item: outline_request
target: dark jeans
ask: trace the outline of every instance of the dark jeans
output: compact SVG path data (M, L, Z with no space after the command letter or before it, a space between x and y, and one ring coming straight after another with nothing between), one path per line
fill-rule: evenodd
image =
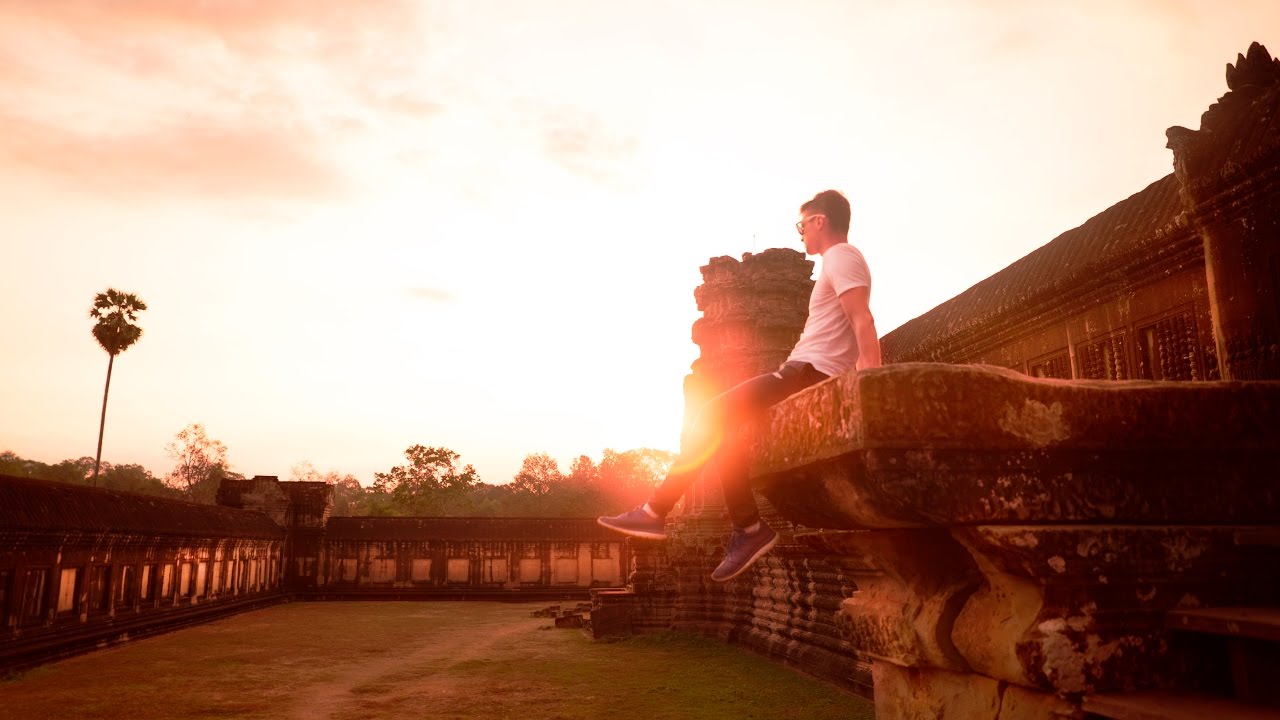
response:
M717 396L704 405L691 429L682 440L681 452L662 484L655 490L649 501L650 509L663 516L668 515L688 488L700 475L706 464L713 459L718 461L725 502L733 525L746 528L759 520L758 508L748 482L746 459L739 429L744 423L762 416L764 411L789 396L828 378L807 362L786 362L775 372L763 374L748 380Z

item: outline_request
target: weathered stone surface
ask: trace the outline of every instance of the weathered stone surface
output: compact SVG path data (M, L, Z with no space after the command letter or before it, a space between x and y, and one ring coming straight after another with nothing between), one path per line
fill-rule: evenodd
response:
M873 675L875 682L875 705L877 718L900 720L997 720L1000 707L1000 683L993 679L967 673L958 673L937 669L903 667L880 661L873 666Z
M1187 522L1264 523L1280 515L1280 489L1270 480L1280 474L1280 383L1061 382L1036 380L999 368L911 363L838 377L798 394L771 412L760 428L770 440L753 446L753 468L759 488L788 519L813 527L890 527L1017 522L1033 517L1043 522ZM1235 501L1241 495L1254 498L1248 505Z
M1002 526L955 529L954 534L973 556L988 581L967 603L955 627L955 642L974 669L992 677L1067 693L1104 692L1158 684L1175 672L1168 655L1169 637L1164 620L1166 612L1177 607L1280 602L1280 557L1244 558L1234 544L1235 527L1171 526Z
M261 513L183 502L124 492L0 475L0 672L26 666L280 601L285 531Z
M970 668L951 640L952 626L965 601L982 580L970 556L942 529L823 532L805 532L796 538L828 554L846 557L857 589L842 605L842 636L862 653L872 658L907 667L934 667L964 672Z
M1006 685L1003 689L998 720L1083 720L1084 714L1079 705L1052 694L1035 691L1015 685Z

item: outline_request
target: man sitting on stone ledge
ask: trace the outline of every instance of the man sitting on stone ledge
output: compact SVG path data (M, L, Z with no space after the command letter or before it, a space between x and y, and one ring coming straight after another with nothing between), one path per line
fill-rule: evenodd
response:
M717 459L725 501L733 526L725 558L710 576L723 583L740 574L774 546L778 534L762 521L748 481L747 459L738 439L740 426L787 397L825 379L853 370L878 367L881 363L879 342L869 304L871 277L862 253L847 242L851 208L845 196L828 189L803 204L796 224L807 254L822 256L822 266L810 298L808 316L801 336L787 360L774 372L751 378L711 400L702 408L690 432L682 440L682 450L665 479L645 504L621 515L597 518L600 525L625 534L648 539L665 539L665 519L711 458Z

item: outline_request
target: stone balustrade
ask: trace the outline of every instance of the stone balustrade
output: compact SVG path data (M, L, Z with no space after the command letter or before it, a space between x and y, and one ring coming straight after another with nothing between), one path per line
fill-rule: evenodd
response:
M1280 526L1280 382L1153 383L1037 380L994 367L908 363L835 378L784 401L754 429L753 472L757 486L781 516L797 525L793 539L842 566L858 589L842 602L841 633L857 654L871 660L878 716L993 718L1079 717L1082 695L1188 682L1178 654L1171 652L1164 614L1173 608L1280 603L1280 556L1246 557L1232 540L1238 532Z

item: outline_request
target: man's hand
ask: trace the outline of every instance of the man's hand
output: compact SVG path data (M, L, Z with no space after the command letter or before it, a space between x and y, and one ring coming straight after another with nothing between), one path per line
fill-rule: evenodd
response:
M856 369L863 370L881 366L880 346L872 314L869 308L870 287L863 286L850 289L839 296L840 302L854 332L859 351L859 358Z

